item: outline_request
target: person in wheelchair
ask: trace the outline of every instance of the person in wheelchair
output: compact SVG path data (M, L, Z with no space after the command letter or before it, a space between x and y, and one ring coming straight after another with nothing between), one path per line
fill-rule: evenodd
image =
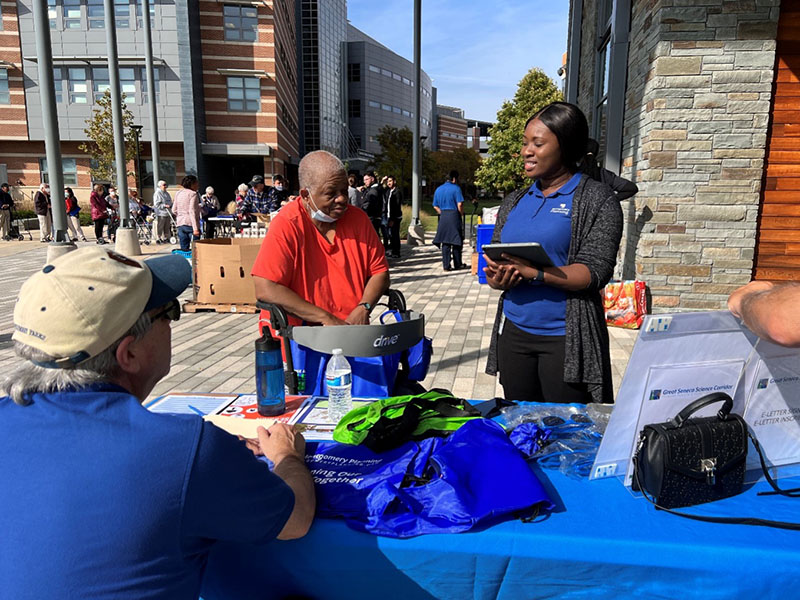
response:
M306 155L299 164L300 194L285 206L271 222L252 270L258 301L280 305L290 316L290 323L297 326L303 322L323 325L368 324L372 308L389 287L390 278L384 249L366 213L357 207L349 205L347 176L342 162L335 156L325 151L315 151ZM266 321L266 315L262 313L262 322Z

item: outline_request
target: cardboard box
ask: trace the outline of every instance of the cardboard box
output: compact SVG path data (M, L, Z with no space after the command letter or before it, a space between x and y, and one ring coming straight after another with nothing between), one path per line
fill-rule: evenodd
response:
M256 304L256 299L253 279L250 274L263 240L262 238L216 238L196 241L194 248L194 298L196 302L209 304L230 303L239 303Z

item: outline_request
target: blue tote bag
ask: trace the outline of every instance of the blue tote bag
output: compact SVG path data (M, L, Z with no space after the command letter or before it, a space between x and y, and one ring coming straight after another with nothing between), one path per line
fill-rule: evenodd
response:
M554 507L544 488L526 462L524 455L511 442L502 427L489 420L477 419L467 423L447 438L431 438L416 442L409 442L397 448L378 454L362 446L324 443L307 445L306 462L314 477L317 497L317 517L341 517L354 529L388 537L403 538L424 534L465 532L479 525L488 525L515 517L531 516L541 510L548 510Z
M346 357L352 369L352 396L365 398L387 397L392 395L400 361L400 352L390 355L371 357ZM331 354L323 353L299 345L292 339L290 343L295 372L304 374L305 387L300 385L299 394L327 396L327 388L325 380L325 370Z

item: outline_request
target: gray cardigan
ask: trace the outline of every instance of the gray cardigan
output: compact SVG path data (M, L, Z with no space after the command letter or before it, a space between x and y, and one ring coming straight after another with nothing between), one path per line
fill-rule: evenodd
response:
M586 289L567 293L564 382L586 384L594 402L613 403L613 393L608 335L602 301L602 289L612 276L622 233L623 217L619 202L609 187L584 175L575 190L571 222L571 238L568 256L568 264L578 263L586 265L590 272L591 281ZM529 188L510 193L503 201L499 209L492 242L499 242L501 232L510 213ZM486 372L491 375L498 373L497 346L500 324L503 317L504 293L499 300L489 351Z

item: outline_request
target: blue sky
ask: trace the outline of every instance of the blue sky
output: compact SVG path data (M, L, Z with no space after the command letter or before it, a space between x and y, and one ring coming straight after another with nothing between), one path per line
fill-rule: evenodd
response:
M513 98L518 82L531 67L538 67L560 84L557 74L562 55L566 51L568 20L568 0L530 0L524 3L517 0L422 0L422 67L434 81L438 91L438 103L465 108L466 118L494 121L503 100ZM352 24L408 60L413 60L413 0L348 0L348 18Z

